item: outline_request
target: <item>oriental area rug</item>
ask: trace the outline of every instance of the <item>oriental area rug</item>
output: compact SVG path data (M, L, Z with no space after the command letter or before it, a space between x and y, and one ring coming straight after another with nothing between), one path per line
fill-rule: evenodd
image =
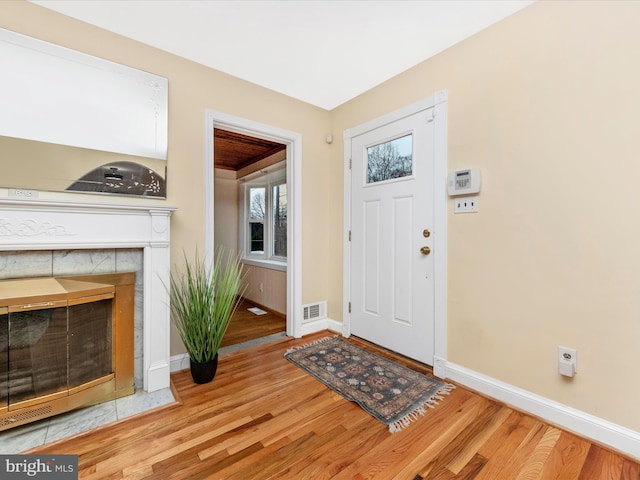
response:
M289 350L285 355L287 359L347 399L356 403L368 413L388 427L391 434L399 431L426 412L425 408L434 408L455 386L428 377L403 366L358 347L337 336L323 338L311 344Z

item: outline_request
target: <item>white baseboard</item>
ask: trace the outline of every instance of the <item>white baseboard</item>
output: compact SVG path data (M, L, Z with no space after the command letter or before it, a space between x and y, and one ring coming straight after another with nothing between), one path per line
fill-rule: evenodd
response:
M300 332L300 337L311 334L319 332L325 330L329 330L338 333L342 333L342 323L325 317L317 320L306 322L301 325Z
M170 387L170 366L165 361L148 367L144 388L148 392L152 392Z
M187 352L183 354L176 355L170 357L170 369L171 373L183 370L188 369L190 364L189 361L189 356Z
M446 364L446 374L447 378L473 390L542 419L552 424L609 447L636 460L640 459L640 433L584 412L527 391L449 362Z
M327 326L326 328L331 331L336 333L343 334L343 326L342 322L327 318Z

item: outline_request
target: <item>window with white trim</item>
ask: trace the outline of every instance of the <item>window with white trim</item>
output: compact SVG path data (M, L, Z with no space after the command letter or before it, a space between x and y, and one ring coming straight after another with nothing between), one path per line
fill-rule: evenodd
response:
M281 262L286 262L287 252L287 196L286 171L279 172L253 180L247 181L243 184L244 212L244 220L240 228L243 257L247 259Z
M247 253L251 255L263 255L265 252L265 234L266 198L266 189L263 185L256 187L248 187L248 246Z

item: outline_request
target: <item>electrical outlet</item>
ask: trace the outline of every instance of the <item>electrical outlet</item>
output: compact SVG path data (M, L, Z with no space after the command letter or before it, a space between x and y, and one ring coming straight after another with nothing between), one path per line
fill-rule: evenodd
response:
M559 346L558 349L558 367L559 373L565 376L572 377L577 371L577 352L575 349Z
M460 197L454 198L454 214L463 213L474 213L478 211L478 204L479 196L466 196L464 197Z

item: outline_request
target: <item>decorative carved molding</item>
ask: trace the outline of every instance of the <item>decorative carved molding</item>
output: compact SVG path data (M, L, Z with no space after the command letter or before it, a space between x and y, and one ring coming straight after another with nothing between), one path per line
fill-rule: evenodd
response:
M6 218L0 217L0 236L34 237L39 236L55 237L64 236L73 236L77 234L63 225L45 221L43 222L32 219L28 219L24 220L20 219L16 223Z
M152 221L152 227L154 232L158 234L164 234L169 227L169 219L166 215L161 213L159 214L151 212Z

